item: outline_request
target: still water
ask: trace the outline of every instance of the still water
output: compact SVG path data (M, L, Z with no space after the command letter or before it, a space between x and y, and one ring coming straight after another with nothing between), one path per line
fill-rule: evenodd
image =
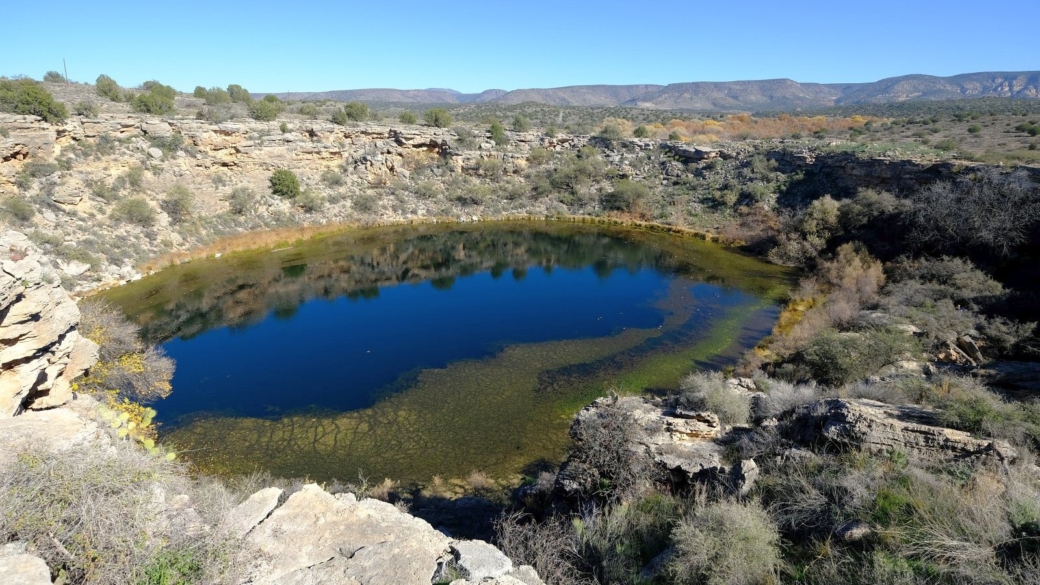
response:
M422 226L358 229L271 250L249 252L177 266L104 294L142 325L148 340L161 344L177 363L172 396L155 404L162 436L206 471L237 474L263 468L277 475L352 480L359 475L414 481L463 476L476 469L499 477L528 472L538 465L558 461L566 450L569 418L584 403L611 390L626 392L672 389L683 374L698 367L725 365L767 333L778 315L776 301L790 283L786 272L718 246L686 238L632 229L549 222L496 222L470 226Z

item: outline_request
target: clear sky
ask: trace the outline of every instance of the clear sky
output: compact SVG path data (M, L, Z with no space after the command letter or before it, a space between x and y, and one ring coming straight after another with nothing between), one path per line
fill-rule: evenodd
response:
M91 82L103 72L129 87L154 78L182 90L237 83L255 92L306 91L383 87L406 89L445 87L467 92L601 83L618 84L784 78L805 82L859 82L912 73L943 75L980 71L1040 70L1040 44L1035 33L1040 17L1040 0L842 0L814 1L582 0L390 2L168 0L9 2L0 7L0 23L5 49L0 55L0 75L40 77L48 70L60 70L65 57L70 79Z

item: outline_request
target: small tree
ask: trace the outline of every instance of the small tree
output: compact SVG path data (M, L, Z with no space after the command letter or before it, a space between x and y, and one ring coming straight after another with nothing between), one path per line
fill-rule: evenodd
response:
M527 118L521 114L517 114L513 119L512 124L512 130L516 132L525 132L530 129L530 124Z
M506 135L503 127L499 121L495 120L491 124L489 129L492 139L496 145L500 146L508 144L509 140Z
M232 101L230 94L225 90L219 87L213 87L205 91L205 93L203 97L208 105L213 105L230 104Z
M168 215L172 223L176 224L181 223L190 218L194 205L194 196L184 185L176 185L170 188L160 206Z
M240 85L236 84L232 84L227 87L227 91L230 96L232 101L236 103L248 103L252 101L252 97L248 91Z
M145 92L137 95L130 101L131 107L134 111L159 115L168 114L174 112L174 99L176 95L176 90L157 81L151 80L141 85Z
M43 80L44 82L55 83L62 83L66 81L64 76L59 72L51 70L45 73Z
M279 169L274 172L269 180L271 191L274 195L284 198L293 199L300 195L301 188L297 177L293 172L286 169Z
M406 111L401 113L399 117L399 121L404 124L415 124L417 121L417 117L412 111Z
M649 135L649 131L646 127L641 125L634 129L633 136L637 138L647 138Z
M194 97L199 98L205 98L207 94L206 88L202 86L196 86L193 92Z
M612 142L620 140L623 138L623 134L619 126L615 124L605 124L598 135L602 138Z
M624 211L628 212L633 211L638 207L638 205L650 195L650 191L648 187L640 183L635 182L629 179L621 179L615 186L613 191L604 196L603 201L604 207L609 210Z
M50 93L39 83L30 79L19 79L15 80L0 80L0 111L18 114L39 116L49 123L64 121L68 114L64 104L55 101Z
M249 113L252 118L261 121L273 121L285 110L285 104L274 95L268 94L262 100L250 102L248 104Z
M354 121L365 121L369 116L369 110L368 106L360 102L355 101L347 103L343 108L343 111L347 119Z
M440 128L448 128L453 122L453 118L447 110L443 108L432 108L424 113L423 117L427 124Z
M244 186L240 186L235 188L232 192L228 201L229 208L230 212L236 215L243 215L253 208L255 201L255 196L252 190L248 187Z
M114 102L118 102L122 101L122 92L120 87L114 79L106 75L102 74L96 79L95 88L97 94Z

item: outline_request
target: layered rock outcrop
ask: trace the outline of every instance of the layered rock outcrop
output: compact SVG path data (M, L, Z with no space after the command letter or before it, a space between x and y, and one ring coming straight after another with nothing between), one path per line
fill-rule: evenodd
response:
M65 403L72 397L71 382L97 361L97 345L78 334L79 311L75 303L61 287L57 274L23 234L12 231L0 232L0 418L12 417L26 408L49 408Z

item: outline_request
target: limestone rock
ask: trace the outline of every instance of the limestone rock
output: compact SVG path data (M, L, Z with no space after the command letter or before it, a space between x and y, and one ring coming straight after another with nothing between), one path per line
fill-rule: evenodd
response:
M915 457L941 461L975 458L990 458L1002 462L1009 462L1017 459L1017 453L1006 441L978 439L965 432L939 426L937 416L933 411L917 406L893 406L870 400L825 399L793 410L781 422L782 433L790 439L802 444L829 443L879 453L899 451Z
M163 154L161 149L155 147L147 148L147 153L150 157L154 159L158 159L162 158Z
M509 573L513 568L512 561L495 547L483 541L477 540L473 541L459 541L451 545L451 550L454 556L454 564L466 579L472 581L480 581L490 578L499 578Z
M872 535L874 531L870 524L861 520L852 520L836 528L834 532L835 536L842 541L849 543L859 542L867 538Z
M23 234L12 231L0 232L0 418L12 416L23 410L28 402L39 401L53 407L70 398L69 383L92 363L89 348L81 343L78 331L79 309L60 285L49 264ZM75 367L65 371L78 344L80 348Z
M277 505L283 490L273 487L269 487L255 493L246 500L233 509L228 520L229 531L236 536L243 537L270 515Z
M0 581L5 585L51 585L50 571L45 561L37 556L29 554L16 554L7 556L0 556Z
M23 448L43 449L55 452L60 451L79 445L94 442L103 442L108 438L108 434L100 428L92 412L97 402L88 397L81 397L70 404L71 408L61 408L39 411L28 411L16 417L0 419L0 465L16 456Z
M422 520L403 513L390 504L370 499L359 502L351 494L333 496L312 483L293 495L248 535L248 541L259 548L268 560L258 570L252 582L258 584L361 583L368 585L428 585L450 543L449 539Z

